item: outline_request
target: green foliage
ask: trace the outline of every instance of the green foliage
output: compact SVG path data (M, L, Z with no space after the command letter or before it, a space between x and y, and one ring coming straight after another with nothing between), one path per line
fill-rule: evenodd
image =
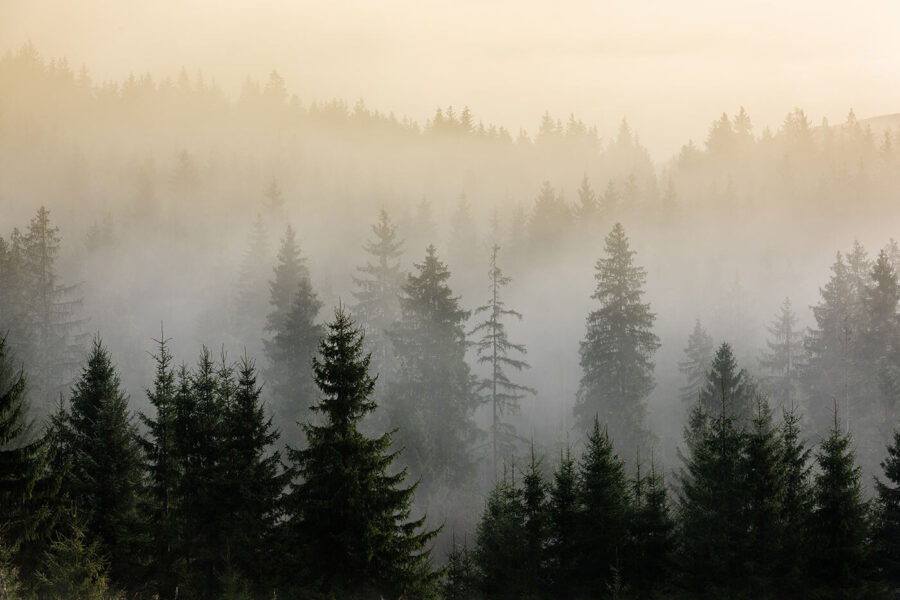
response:
M752 418L758 391L746 370L739 369L731 347L728 343L722 343L716 352L704 385L700 392L699 401L701 410L708 415L718 415L723 412L739 429L748 426Z
M441 585L441 597L445 600L479 600L481 596L480 589L481 579L473 551L470 550L465 542L460 545L454 539L447 560L447 565Z
M646 275L644 269L634 264L634 251L630 249L623 227L617 223L606 239L606 257L597 260L595 277L598 285L592 296L601 306L588 315L585 339L580 344L580 362L583 373L576 398L575 415L578 427L587 432L596 418L607 424L621 448L641 447L648 439L645 421L646 398L654 386L652 355L659 346L659 340L652 330L655 317L649 305L641 302Z
M313 409L321 418L321 424L303 423L308 445L301 450L288 448L288 457L297 480L291 484L287 500L289 545L293 554L289 562L295 588L305 585L322 593L346 597L352 596L421 597L433 589L439 575L431 569L429 542L438 532L423 530L424 518L410 520L410 506L416 486L402 487L407 475L405 470L391 472L399 453L389 451L392 441L388 432L376 438L367 438L358 429L361 420L377 408L371 397L376 382L368 373L371 356L363 354L363 336L343 309L338 308L319 346L319 356L314 359L315 381L322 395Z
M670 513L668 502L668 496L663 477L651 463L650 473L643 476L639 466L632 483L632 504L629 522L629 541L626 553L625 575L635 595L640 598L651 598L666 590L670 584L674 569L675 529L675 522Z
M702 326L698 318L691 334L688 339L688 343L684 350L685 357L678 365L679 369L685 376L687 380L680 392L680 397L682 401L689 405L695 404L706 381L712 362L714 350L712 338Z
M894 596L900 589L900 432L895 432L893 443L887 447L888 455L882 463L883 478L877 478L875 484L877 495L875 529L874 534L877 565L883 578Z
M482 577L482 589L486 600L501 599L517 600L525 595L524 568L526 551L525 512L522 489L513 481L504 476L493 488L488 498L484 511L476 529L475 559Z
M111 600L113 596L109 592L110 587L106 573L106 566L101 554L98 542L89 542L80 526L72 525L69 532L59 533L44 556L44 561L38 576L38 591L41 597L50 600Z
M553 481L549 491L549 504L548 569L549 588L554 597L564 600L573 597L575 571L578 548L579 522L579 495L576 463L567 447L553 475Z

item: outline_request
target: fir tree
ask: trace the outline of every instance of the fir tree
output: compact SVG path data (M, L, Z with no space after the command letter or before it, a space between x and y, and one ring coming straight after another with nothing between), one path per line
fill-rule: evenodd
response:
M798 375L802 366L802 354L803 350L802 333L796 326L798 320L792 308L790 299L786 298L775 321L768 329L771 337L767 342L768 350L760 359L761 366L770 374L765 380L766 386L774 399L778 408L793 407L797 398Z
M523 598L538 598L543 596L547 583L547 560L548 520L547 487L540 470L539 461L535 458L533 446L530 463L522 478L522 498L524 537L523 576Z
M40 597L50 599L107 600L110 586L107 569L99 542L88 540L82 526L72 525L67 531L58 533L45 554L41 569L37 576L38 580L37 589Z
M519 401L529 393L535 393L534 389L512 382L506 372L506 368L520 371L529 367L525 361L509 356L513 353L522 355L526 353L525 345L512 343L507 336L504 317L514 317L521 320L522 315L514 310L507 308L500 295L501 289L509 284L511 279L505 276L497 263L497 257L500 247L495 245L492 250L489 273L490 287L490 297L487 303L475 309L475 315L486 313L486 318L473 329L472 334L482 333L482 337L475 343L479 363L489 366L490 375L481 380L480 386L489 396L492 411L491 434L493 475L497 477L498 449L508 457L512 451L515 435L514 427L499 420L505 412L518 413Z
M752 418L753 410L757 394L755 386L745 370L739 369L730 345L726 343L722 343L716 352L704 386L700 392L699 401L704 412L709 415L715 415L723 407L729 417L737 427L742 428L748 425Z
M482 516L476 528L476 540L475 555L477 564L482 577L482 588L485 598L490 600L499 599L517 600L523 597L526 578L523 572L525 557L526 540L524 506L521 489L509 478L504 474L503 478L495 484L489 496Z
M669 511L667 492L662 474L657 472L651 460L650 473L646 476L641 474L639 466L632 487L632 505L629 527L630 540L628 551L629 562L626 574L631 587L639 598L652 598L665 590L673 573L673 555L675 544L675 523Z
M61 416L63 449L71 459L71 469L64 475L62 489L71 499L83 517L87 534L98 541L102 552L109 557L110 576L114 582L130 589L137 589L144 584L145 561L143 551L146 546L146 525L142 508L142 484L144 459L136 426L128 409L128 400L121 389L120 380L108 352L99 338L95 336L87 363L73 389L68 411Z
M429 567L429 542L437 533L421 529L425 519L409 520L410 506L416 486L403 487L406 470L388 474L399 453L389 451L392 436L386 433L376 438L366 438L358 429L361 419L376 409L371 397L376 382L368 373L371 356L363 354L363 336L343 309L338 308L319 347L319 356L314 359L315 380L322 396L313 409L322 417L322 424L303 423L303 429L309 442L304 450L288 449L288 456L298 480L291 487L288 503L291 533L304 550L295 565L312 579L312 586L323 593L346 597L353 594L393 597L423 597L435 583L437 575Z
M357 269L361 274L360 278L353 277L358 289L354 294L357 302L354 308L366 333L366 343L373 356L373 370L385 377L392 362L392 351L387 332L400 317L399 296L402 288L404 276L398 259L402 254L403 242L397 236L397 227L390 219L387 212L382 209L377 223L371 227L375 240L367 241L363 248L372 258L366 265Z
M580 346L580 362L583 372L578 391L574 415L581 430L588 430L592 422L598 417L616 433L617 441L625 448L639 447L648 437L645 424L646 398L654 386L652 355L659 346L659 340L651 330L655 317L649 305L641 302L646 274L643 268L635 265L633 259L635 252L631 250L623 228L618 222L606 238L606 257L597 261L596 269L597 289L591 297L599 301L600 307L588 314L586 335Z
M680 395L681 400L689 405L693 405L697 402L701 390L706 382L707 374L711 366L714 353L713 340L703 327L698 319L691 334L688 339L688 343L684 350L685 359L678 363L679 370L686 376L686 384L681 388Z
M781 429L782 462L784 474L784 493L781 518L784 528L782 534L781 576L785 593L794 597L802 597L804 592L805 557L808 547L808 532L813 505L810 456L812 452L801 437L800 420L796 410L784 409L783 414L783 421Z
M827 438L823 440L816 456L819 471L815 478L814 492L815 504L812 522L811 537L810 567L818 598L853 598L868 597L873 593L871 556L867 542L870 531L868 503L864 500L860 483L860 468L856 466L849 433L842 432L835 407L833 428Z
M587 446L578 467L579 497L577 576L585 594L590 597L602 594L613 581L614 569L618 568L626 549L630 498L624 463L615 452L607 431L601 431L599 421L595 418L587 440Z
M250 344L252 348L257 349L259 345L259 334L265 326L264 320L268 304L267 283L267 273L271 260L266 227L261 216L257 215L252 227L248 244L239 266L235 304L236 336L245 344Z
M473 551L469 549L465 541L458 545L454 537L451 543L451 549L447 558L447 566L441 586L441 597L445 600L477 600L481 597L480 592L481 583Z
M417 273L409 275L401 301L402 318L391 331L391 338L399 358L399 371L396 380L389 385L387 397L387 412L392 425L399 429L398 441L405 449L405 459L413 475L423 479L421 492L428 499L440 483L458 489L473 473L472 445L478 434L472 416L478 400L474 390L473 377L465 360L467 345L464 324L470 313L462 309L447 284L450 274L445 264L438 259L434 247L430 246L422 263L415 265Z
M571 224L571 213L569 208L562 197L556 193L547 180L542 185L534 206L528 226L528 233L531 250L539 253L554 250L565 239Z
M595 224L599 216L599 209L595 193L586 174L585 173L578 190L578 202L574 211L576 216L581 224L589 227Z
M579 510L578 481L575 462L571 455L570 449L566 448L554 473L549 492L549 536L548 553L549 587L554 597L563 600L571 599L576 588L574 580L578 544Z
M882 463L882 467L884 479L876 478L875 487L877 494L876 516L874 536L877 565L881 576L887 585L891 595L895 598L900 587L900 432L895 431L893 442L887 449L888 455Z

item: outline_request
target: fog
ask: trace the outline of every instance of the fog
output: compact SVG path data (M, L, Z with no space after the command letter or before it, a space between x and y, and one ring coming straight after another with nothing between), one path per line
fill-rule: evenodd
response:
M373 258L363 249L383 208L402 239L401 271L414 273L432 243L451 274L448 284L465 311L488 302L490 247L500 245L499 264L511 279L503 300L523 317L506 323L511 341L526 346L529 367L512 378L537 392L521 399L521 413L509 418L521 442L509 462L525 462L530 444L551 463L567 445L580 448L584 436L572 416L582 374L578 353L589 312L597 309L595 267L615 222L623 225L637 265L646 269L643 302L649 303L660 345L652 355L655 384L646 399L648 440L643 446L615 446L630 468L650 455L665 473L677 471L689 405L679 398L686 381L678 365L698 319L716 343L730 342L740 365L761 384L774 375L762 366L770 328L785 298L790 298L804 336L819 326L813 315L837 254L861 243L871 260L900 234L900 83L899 6L884 2L733 3L727 10L713 2L565 3L289 2L246 3L102 1L83 6L40 0L0 5L0 197L0 235L11 240L44 205L62 240L55 273L78 303L71 311L81 361L88 353L85 335L98 334L109 348L134 411L153 412L144 391L152 385L154 341L163 329L178 363L194 364L203 345L236 359L245 351L257 360L266 399L268 286L287 224L293 227L321 308L315 321L328 321L339 302L354 311L360 268ZM895 408L872 414L835 388L823 399L800 384L797 398L812 444L824 435L814 407L844 401L843 423L856 433L867 488L882 456L889 430L869 425L872 420L896 423ZM475 492L455 506L419 499L432 523L447 522L439 546L455 531L471 531L493 481L480 441ZM78 374L72 367L29 400L41 420ZM582 180L588 180L599 201L593 215L578 206ZM483 433L490 429L491 407L485 402L471 416ZM544 213L538 200L546 181L557 197ZM255 223L261 225L265 244L251 257ZM466 356L474 374L487 376L472 347ZM249 288L257 304L241 304L240 292Z

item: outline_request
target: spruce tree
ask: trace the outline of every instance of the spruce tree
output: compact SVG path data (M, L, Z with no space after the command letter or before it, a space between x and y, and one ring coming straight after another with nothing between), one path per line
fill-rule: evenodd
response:
M533 446L530 463L522 478L522 500L524 533L523 580L523 598L538 598L543 596L547 586L547 547L549 527L548 519L547 486L541 474L539 461L535 458Z
M823 440L816 456L819 471L815 477L814 492L815 505L811 531L810 572L817 597L828 598L856 598L869 597L873 592L873 575L868 537L870 533L869 504L864 500L860 482L860 468L856 465L849 432L842 432L835 407L833 427L827 438Z
M726 343L722 343L716 352L705 382L699 396L700 405L707 415L716 415L722 406L736 427L742 428L748 425L752 418L757 392L754 384L745 370L739 368L730 345Z
M577 191L578 197L578 202L574 210L575 214L579 221L580 225L590 230L599 218L599 209L596 194L592 187L586 174L585 174Z
M506 412L516 414L519 409L519 401L529 393L535 393L534 389L512 382L506 372L507 368L519 371L530 367L523 359L515 358L510 354L524 355L526 351L525 346L511 342L506 333L505 317L513 317L521 320L522 315L514 310L507 308L501 297L501 289L509 284L511 279L505 276L497 263L497 257L500 247L495 244L492 250L489 273L490 295L487 303L475 309L475 315L486 314L485 319L476 325L471 334L483 334L475 344L479 363L489 366L490 374L481 380L480 387L488 395L492 411L491 432L493 476L496 480L498 464L498 452L509 458L514 449L515 431L512 425L502 422L501 417Z
M353 307L366 333L366 346L373 353L373 370L383 377L389 376L393 353L387 332L400 317L399 297L402 290L404 275L400 267L399 258L402 254L403 241L397 237L397 227L391 220L386 211L382 209L379 214L379 220L372 228L374 239L366 242L363 248L372 257L365 266L357 268L361 276L353 278L358 289L353 293L358 303Z
M761 365L769 374L764 380L767 391L774 400L777 408L788 408L794 406L797 400L797 390L802 362L803 343L802 338L802 331L797 328L797 317L792 308L790 299L786 298L774 322L768 329L771 337L767 342L768 351L763 354L760 361Z
M623 448L641 447L649 436L645 425L646 398L654 386L652 355L659 346L659 340L651 330L655 317L649 305L641 302L646 275L644 269L634 264L634 251L630 249L623 227L617 223L606 239L606 257L597 260L596 271L597 289L591 297L599 301L600 307L588 314L586 335L580 346L580 362L583 373L576 398L575 415L579 429L588 430L598 417L615 433L617 443Z
M590 597L601 595L614 581L614 575L625 555L627 542L630 496L624 463L614 451L613 444L606 430L601 431L599 421L595 418L587 439L587 446L578 466L579 511L578 524L577 580L582 587L582 593Z
M467 543L458 544L454 538L451 543L451 548L447 558L447 565L441 585L441 597L445 600L477 600L481 597L480 592L481 582L473 551L469 549Z
M441 486L458 489L470 479L474 469L472 446L479 433L472 418L478 399L474 391L474 380L464 357L468 347L464 326L470 314L462 308L447 283L450 273L445 264L440 261L433 246L428 247L424 261L415 265L416 272L409 275L401 301L402 318L392 330L391 336L399 361L399 371L396 379L389 386L386 401L388 415L392 426L399 429L397 440L405 449L404 459L414 477L422 478L420 493L427 499Z
M549 587L553 597L562 600L568 600L574 596L575 587L576 560L578 549L579 506L578 481L575 461L572 456L570 449L566 448L554 473L549 492L549 538L548 553Z
M668 502L668 495L662 474L656 471L655 465L651 462L649 475L642 475L639 467L633 482L632 491L633 504L631 510L629 528L628 562L626 572L627 580L638 598L652 598L665 591L670 584L670 579L674 572L673 557L675 545L675 522L670 513Z
M900 588L900 432L895 431L893 442L887 448L888 455L882 463L883 478L876 478L875 487L877 493L874 538L877 564L880 574L892 596L896 596Z
M249 238L249 242L239 265L236 294L234 303L235 333L237 339L255 351L261 350L260 333L264 328L268 302L268 273L271 261L267 230L261 216L257 215L253 223Z
M542 185L534 206L528 225L528 234L531 251L539 254L543 254L558 248L559 244L564 240L570 229L572 218L570 209L562 197L555 192L549 181L545 181Z
M713 339L702 326L698 318L688 339L688 343L684 350L685 358L678 363L679 370L685 375L686 382L680 391L680 399L689 406L693 406L697 402L701 390L705 384L708 372L711 366L714 353Z
M808 549L809 538L808 533L813 505L810 456L812 451L801 437L800 418L796 410L784 409L781 430L782 462L784 474L784 493L781 518L784 527L782 535L781 577L786 597L802 597L805 590L805 555Z
M151 574L160 597L173 597L177 586L177 572L180 567L177 562L179 533L177 527L177 494L181 470L175 445L175 404L176 382L167 340L163 333L157 342L158 350L153 357L156 363L155 377L152 389L146 391L148 399L155 412L153 416L139 415L147 431L146 438L141 440L146 460L144 467L146 474L147 498L149 505L149 516L153 526L150 531L151 539L150 560Z
M288 457L297 479L291 486L287 506L292 543L302 548L294 558L296 572L305 574L309 586L320 592L338 597L423 597L436 583L437 575L430 567L429 543L437 531L422 530L424 519L410 520L411 504L416 486L403 487L406 469L390 473L399 453L390 451L391 437L389 433L370 439L359 431L360 421L377 408L371 398L376 381L368 372L371 356L363 354L363 335L343 309L338 308L319 346L319 355L314 360L315 381L322 395L313 410L321 417L321 425L305 422L302 427L308 441L305 449L288 449Z
M264 342L265 353L270 362L266 377L272 389L273 399L273 408L277 421L286 433L286 441L294 444L298 443L296 423L306 420L315 397L315 387L312 376L311 362L323 328L315 322L322 305L312 286L308 270L300 254L292 228L288 226L278 254L278 263L274 270L275 276L270 285L272 310L267 318L266 329L272 337Z
M73 389L68 409L60 419L63 426L62 446L66 456L71 457L71 468L63 475L62 491L68 495L84 520L86 532L90 538L98 541L102 552L109 558L110 577L114 583L135 590L144 584L146 563L143 551L147 546L145 516L142 510L142 486L144 458L133 417L128 410L128 400L121 388L120 380L109 354L99 338L95 336L87 363Z
M523 573L526 551L525 511L521 488L515 485L514 480L505 475L495 484L489 495L481 518L476 528L475 558L482 577L482 590L487 600L517 600L524 596L526 578Z

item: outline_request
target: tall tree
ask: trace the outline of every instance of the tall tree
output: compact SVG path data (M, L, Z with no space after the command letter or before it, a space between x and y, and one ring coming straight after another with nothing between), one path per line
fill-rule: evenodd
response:
M488 273L490 297L485 304L475 309L475 315L485 314L485 319L476 325L472 332L473 335L481 333L481 337L475 344L479 363L487 365L491 373L480 381L480 388L489 395L492 411L491 439L493 475L496 480L498 464L498 450L502 449L504 455L509 456L514 449L515 431L511 425L500 422L504 412L516 413L519 409L519 401L529 393L535 393L534 389L512 382L506 372L507 368L519 371L530 367L524 360L512 357L513 353L521 355L527 353L524 345L512 343L507 336L504 317L514 317L521 320L523 316L517 311L507 308L501 297L501 289L510 283L511 279L504 275L497 262L497 257L500 247L494 244Z
M406 450L405 459L414 477L422 478L422 491L427 499L440 483L455 488L465 483L473 472L472 446L479 433L472 417L478 402L474 389L474 381L464 357L468 347L464 326L470 314L462 308L447 283L450 273L445 264L440 261L433 246L428 247L424 261L415 265L416 272L409 275L401 300L402 317L392 330L391 337L399 359L399 370L396 380L390 384L386 401L388 414L393 426L399 428L398 441Z
M629 526L630 541L627 550L626 579L638 598L652 598L664 591L671 583L670 579L674 573L673 556L675 545L675 522L670 513L668 495L662 474L657 471L652 460L649 474L643 476L639 464L632 485L632 503Z
M251 230L248 244L239 266L235 304L235 334L241 342L254 350L259 350L259 335L265 325L265 318L269 297L267 293L268 283L268 272L271 262L270 252L266 227L261 216L257 215Z
M300 254L293 229L288 225L278 256L278 263L274 270L275 276L270 285L272 310L267 318L266 329L272 337L264 342L265 353L270 362L266 377L272 387L273 409L278 422L286 433L286 441L295 444L299 441L294 424L306 420L315 397L315 387L312 376L311 363L317 345L323 331L321 325L316 322L322 304L312 287L308 270Z
M695 404L704 385L714 356L714 343L712 338L702 326L698 318L688 339L688 343L684 350L685 359L678 363L679 370L686 376L686 384L681 388L680 395L681 400L689 405Z
M540 462L536 459L532 446L531 459L522 479L522 500L524 524L523 587L524 597L537 598L545 595L547 584L547 565L548 519L547 487L540 469Z
M375 238L366 242L363 248L371 257L365 266L357 268L362 276L353 278L358 289L353 293L357 301L354 309L366 333L366 343L373 356L373 370L383 377L388 376L393 354L387 332L400 317L399 297L402 290L404 275L400 267L399 258L402 254L403 241L397 237L397 227L391 220L386 210L382 209L379 214L379 221L371 227Z
M778 315L768 329L771 337L767 341L768 351L763 354L760 361L761 365L769 374L764 380L766 390L774 400L777 407L789 409L795 405L803 352L802 331L797 328L798 319L792 308L790 298L785 298Z
M553 481L549 491L549 545L548 549L549 559L549 587L554 597L564 600L568 600L573 597L575 589L575 568L578 549L579 504L578 481L575 461L568 446L560 458L560 462L553 475Z
M343 309L338 308L319 347L319 356L314 359L315 380L322 396L313 409L322 417L322 425L304 423L302 427L308 440L307 448L299 450L289 448L288 457L298 479L292 486L288 499L290 530L302 549L296 565L311 581L311 588L340 597L357 594L396 598L424 596L437 580L430 567L428 544L437 532L422 530L424 518L409 521L410 507L416 486L403 487L407 470L389 473L399 454L388 450L392 442L389 432L372 439L359 432L359 422L376 408L371 396L376 382L368 373L371 356L363 353L363 335Z
M782 579L782 588L787 597L803 597L805 591L805 557L809 542L808 532L813 505L810 456L812 452L801 436L800 418L796 410L784 409L781 429L782 461L784 476L784 493L781 518L784 528L782 534L781 546L782 550L780 575Z
M71 459L71 469L64 474L62 491L69 496L83 517L88 535L99 541L102 552L109 557L110 576L114 583L135 590L143 586L145 573L146 524L142 510L143 458L138 433L111 357L99 338L95 336L87 363L73 389L68 409L58 420L63 426L61 433L63 450Z
M595 224L599 217L599 208L596 194L592 187L586 174L585 174L577 191L578 199L574 212L580 223L590 229Z
M874 536L877 566L892 596L896 596L900 588L900 432L895 431L893 442L887 448L888 455L882 463L883 478L876 478L875 487L877 493Z
M526 553L524 505L521 488L515 484L514 480L504 474L503 478L495 484L489 495L483 512L476 529L475 559L482 577L482 590L486 599L493 600L513 600L524 597L526 578L523 573Z
M630 247L623 227L618 222L606 238L606 256L597 261L595 275L597 286L592 298L600 302L600 307L588 314L586 335L580 346L580 362L583 372L576 400L575 415L579 428L587 431L596 418L602 419L616 435L616 442L622 448L635 448L644 445L649 435L645 426L646 398L654 386L652 355L659 346L659 340L652 330L655 315L650 311L650 305L641 302L646 275L645 269L634 264L634 252Z
M730 419L734 421L735 426L742 428L747 426L751 422L757 395L756 387L745 370L739 368L730 345L726 343L722 343L716 352L704 385L700 393L699 400L702 409L708 415L716 415L723 407Z
M549 181L545 181L542 185L534 206L528 225L528 233L532 251L540 253L552 250L558 246L565 238L571 225L571 211L562 196L557 194Z

